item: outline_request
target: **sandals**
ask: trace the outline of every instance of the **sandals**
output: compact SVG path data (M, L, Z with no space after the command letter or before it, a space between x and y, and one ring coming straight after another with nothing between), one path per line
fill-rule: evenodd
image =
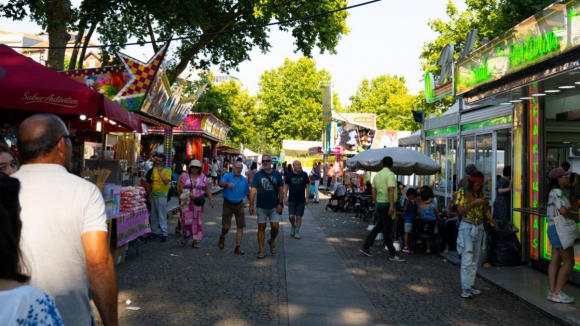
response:
M180 241L182 245L188 244L187 243L189 239L190 238L185 237Z
M270 250L272 254L274 254L278 251L277 250L275 246L274 242L271 238L269 241L268 239L268 243L270 246Z
M264 251L259 251L257 257L259 259L264 259L265 257Z
M197 242L198 241L194 240L191 246L192 248L196 249L200 249L200 247Z

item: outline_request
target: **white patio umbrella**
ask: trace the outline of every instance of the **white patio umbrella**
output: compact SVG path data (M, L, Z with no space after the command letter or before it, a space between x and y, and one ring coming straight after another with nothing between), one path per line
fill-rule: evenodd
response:
M369 149L347 160L347 166L352 169L361 169L369 171L380 171L382 168L382 159L386 156L390 156L393 160L393 164L392 171L398 175L410 175L414 174L421 175L433 175L440 171L441 166L427 156L417 151L401 147L388 147L390 148Z

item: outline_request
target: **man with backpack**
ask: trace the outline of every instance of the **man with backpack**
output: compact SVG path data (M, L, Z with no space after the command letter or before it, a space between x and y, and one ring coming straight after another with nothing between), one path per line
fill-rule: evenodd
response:
M258 259L262 259L265 257L264 252L264 246L266 223L270 221L271 230L270 232L271 236L268 242L272 254L276 254L275 240L278 234L280 218L283 209L284 195L283 191L284 187L284 182L281 174L272 168L272 156L265 153L262 157L262 170L255 174L251 183L250 204L249 211L252 216L256 211L258 218L258 229L257 236L259 248ZM257 210L254 209L254 203L256 203Z

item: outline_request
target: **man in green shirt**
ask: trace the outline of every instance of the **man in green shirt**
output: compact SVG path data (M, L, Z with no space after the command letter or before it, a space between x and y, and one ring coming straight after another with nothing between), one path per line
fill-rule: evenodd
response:
M393 161L391 157L387 156L382 159L383 169L374 177L373 182L372 194L378 216L377 222L365 240L365 243L360 247L359 251L368 257L372 256L369 248L372 246L379 232L383 233L385 243L390 253L390 260L403 262L406 261L398 255L394 247L392 238L393 230L393 219L395 198L397 183L395 175L390 169L393 165Z

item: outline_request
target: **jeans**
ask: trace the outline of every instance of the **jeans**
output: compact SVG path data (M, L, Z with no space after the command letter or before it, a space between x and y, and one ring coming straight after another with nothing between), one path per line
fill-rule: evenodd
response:
M319 194L318 189L320 182L320 180L316 180L315 183L315 202L319 202Z
M378 234L379 233L383 233L384 239L384 244L388 249L391 256L392 257L396 256L396 250L394 246L392 237L393 233L393 222L392 217L388 215L388 211L390 207L390 204L383 204L378 206L377 210L378 216L377 222L365 240L364 247L368 249L372 246Z
M327 190L331 187L331 183L332 183L333 176L327 176Z
M150 201L151 205L150 224L152 234L156 234L157 229L159 224L161 229L163 237L168 235L167 228L167 197L151 197Z
M461 268L460 272L462 289L466 290L471 288L473 286L477 270L477 265L482 247L483 238L485 234L483 224L476 226L470 223L462 222L460 225L458 233L458 237L462 237L463 245L464 249L461 255Z

